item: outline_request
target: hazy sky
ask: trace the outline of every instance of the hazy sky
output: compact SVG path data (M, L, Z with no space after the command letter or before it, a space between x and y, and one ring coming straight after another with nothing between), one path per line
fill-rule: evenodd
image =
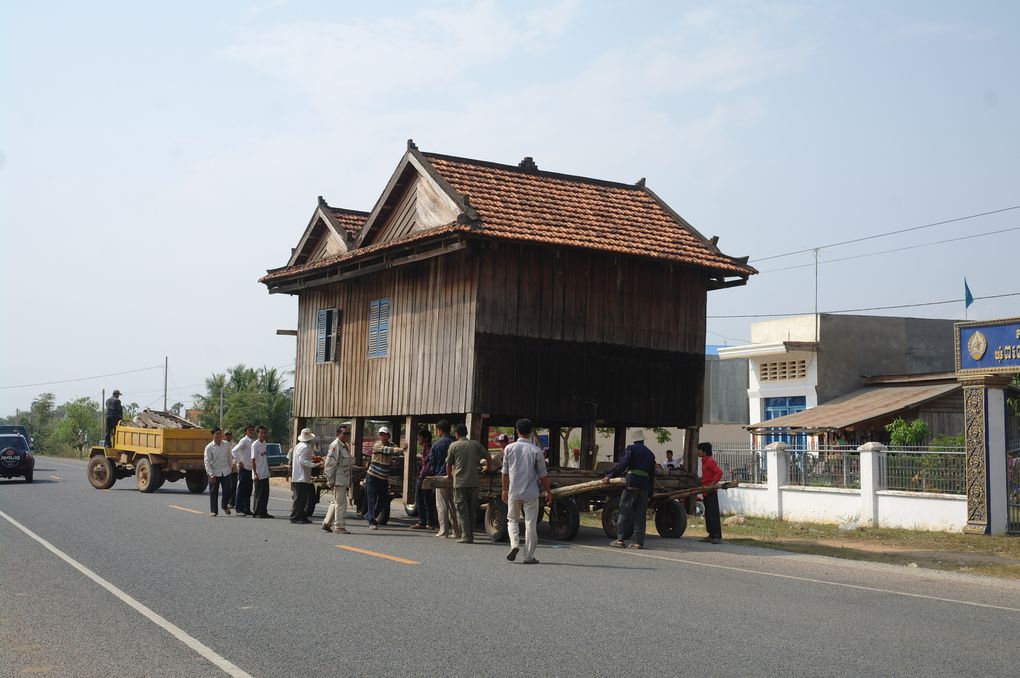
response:
M170 358L170 399L188 402L207 376L239 362L291 369L295 342L274 330L296 327L296 298L267 294L257 277L286 261L322 193L332 205L370 210L411 137L425 150L512 163L533 155L540 168L630 182L646 175L650 187L729 254L758 258L1020 205L1020 2L669 3L613 2L239 2L111 3L5 2L0 14L0 74L4 95L0 122L0 224L6 262L0 300L8 315L0 372L0 414L12 413L46 389L65 399L120 387L129 403L162 405L162 370L31 388L5 388L152 367ZM1020 209L820 252L819 309L840 310L961 299L965 275L976 297L1019 292ZM762 262L748 286L710 294L709 316L812 312L815 303L813 268L763 272L812 262L804 255ZM750 337L750 319L709 319L707 343L741 343ZM1020 315L1020 296L975 302L970 319ZM963 318L963 304L881 311L877 314ZM967 236L971 239L837 262L831 260Z

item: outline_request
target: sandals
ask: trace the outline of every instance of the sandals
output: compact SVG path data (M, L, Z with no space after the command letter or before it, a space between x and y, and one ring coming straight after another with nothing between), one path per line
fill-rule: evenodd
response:
M644 549L643 545L635 543L631 543L631 544L627 546L627 548L632 549Z
M624 548L626 547L626 543L624 541L620 540L615 540L609 543L610 546L618 548Z

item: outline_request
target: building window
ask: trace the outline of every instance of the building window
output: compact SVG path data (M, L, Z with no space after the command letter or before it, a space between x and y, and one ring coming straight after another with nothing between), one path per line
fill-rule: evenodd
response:
M779 361L763 363L759 364L759 377L760 381L772 381L802 379L806 377L806 360L793 360L789 361Z
M806 396L790 396L788 397L764 398L764 420L767 421L806 410ZM791 435L787 433L779 433L779 429L764 429L766 443L781 442L794 447L803 448L806 444L806 436L802 433Z
M368 358L380 358L388 356L391 309L391 301L387 298L370 301L368 344Z
M316 364L339 361L341 340L342 312L338 309L332 308L330 309L321 309L317 312L316 333Z

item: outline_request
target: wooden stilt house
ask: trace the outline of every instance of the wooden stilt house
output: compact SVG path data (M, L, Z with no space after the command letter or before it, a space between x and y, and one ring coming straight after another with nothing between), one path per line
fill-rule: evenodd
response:
M388 420L409 430L444 417L467 422L472 435L481 438L489 425L510 425L521 415L547 427L581 426L587 462L591 464L595 426L617 427L620 450L626 426L696 428L701 424L707 292L744 283L756 271L743 260L725 255L645 186L644 180L626 184L542 171L530 157L515 166L422 152L411 142L374 208L368 213L330 207L322 198L289 261L260 279L271 292L298 296L297 353L294 398L295 430L314 417L355 418L355 435L363 418ZM559 459L558 436L550 435L552 461Z

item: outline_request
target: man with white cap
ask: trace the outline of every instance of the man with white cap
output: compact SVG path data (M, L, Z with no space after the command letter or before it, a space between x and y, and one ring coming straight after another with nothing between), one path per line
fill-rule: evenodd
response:
M389 477L393 455L399 455L407 446L407 440L399 447L390 445L391 429L387 426L383 426L378 429L379 439L373 447L373 452L369 466L366 473L365 486L367 503L366 518L369 524L369 529L374 530L378 529L378 519L384 512L385 506L389 501Z
M317 466L309 442L315 439L315 434L308 428L303 428L298 437L298 444L292 452L292 487L294 498L289 522L296 524L311 524L306 514L310 494L314 491L311 481L312 470Z
M648 502L653 490L656 464L654 453L644 443L644 429L636 429L631 436L632 444L628 446L622 459L607 475L602 481L607 484L611 478L626 474L626 482L621 498L617 528L617 539L610 545L621 548L627 547L626 538L633 531L633 540L629 548L643 549Z

